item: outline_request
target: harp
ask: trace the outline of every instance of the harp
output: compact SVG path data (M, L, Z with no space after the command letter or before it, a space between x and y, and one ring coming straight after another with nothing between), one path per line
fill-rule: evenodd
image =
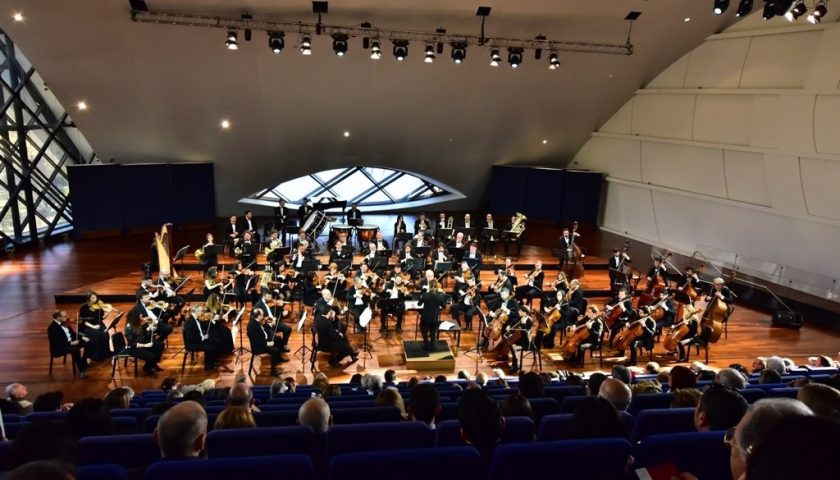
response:
M159 273L175 278L177 277L172 260L171 252L172 238L171 232L172 230L172 223L162 224L160 233L155 232L155 245L158 257Z

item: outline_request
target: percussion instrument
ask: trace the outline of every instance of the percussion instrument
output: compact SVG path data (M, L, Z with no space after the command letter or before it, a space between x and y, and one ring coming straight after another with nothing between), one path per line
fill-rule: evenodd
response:
M313 239L318 237L323 231L328 222L328 218L324 212L320 210L313 210L309 215L301 228L301 231L305 232L307 237Z
M344 238L344 239L349 238L350 233L352 228L350 225L342 224L336 224L331 227L332 228L332 232L335 238L339 239ZM342 233L346 237L341 237Z
M363 225L358 227L357 226L358 234L358 238L363 242L372 242L376 238L376 234L379 229L379 227L375 225Z

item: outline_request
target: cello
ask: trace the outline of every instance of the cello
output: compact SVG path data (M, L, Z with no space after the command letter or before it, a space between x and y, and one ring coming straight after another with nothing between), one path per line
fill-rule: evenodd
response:
M667 285L662 271L666 269L664 262L666 259L671 257L671 253L669 251L663 259L658 259L663 268L657 271L651 281L647 282L645 289L638 299L638 306L647 305L653 302Z
M692 319L696 321L696 309L691 305L686 305L685 308L686 316L682 321L672 326L669 332L663 341L663 346L667 352L674 352L678 350L678 344L689 334L689 323Z
M581 248L576 243L575 238L578 228L578 221L574 221L572 232L571 232L569 245L565 253L566 255L566 261L563 266L562 270L569 279L581 279L584 273L583 260L583 256Z
M717 292L713 292L713 296L711 300L708 304L701 320L701 326L711 328L711 334L709 340L710 343L716 343L720 338L723 332L723 322L729 312L729 306L718 296Z
M601 314L598 314L579 327L575 327L574 331L568 336L562 348L564 360L573 356L574 356L580 345L588 339L593 323L601 317Z
M645 316L628 324L616 337L614 344L615 348L620 351L623 351L628 349L636 339L642 336L644 332L644 321L649 317Z
M492 351L497 349L501 345L504 340L504 326L508 320L508 314L503 312L504 311L500 308L495 311L493 320L490 321L485 329L484 333L488 350Z

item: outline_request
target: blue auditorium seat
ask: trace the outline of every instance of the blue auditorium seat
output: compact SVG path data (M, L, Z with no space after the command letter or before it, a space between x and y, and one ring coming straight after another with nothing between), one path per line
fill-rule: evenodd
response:
M79 440L79 465L92 465L108 463L118 464L128 469L142 468L155 462L160 458L159 448L151 433L84 437Z
M5 425L6 437L7 439L12 440L16 437L17 433L30 424L30 422L22 421Z
M566 413L573 413L576 409L579 404L587 397L582 395L580 396L571 396L563 398L560 404L559 413L563 414Z
M530 442L534 440L535 423L529 417L505 417L505 428L502 435L501 444L514 443ZM460 425L458 420L447 420L436 424L436 448L444 447L463 446L465 443L460 433Z
M76 467L76 478L79 480L128 480L128 472L123 466L115 464L101 464L99 465Z
M9 454L11 446L11 442L7 442L3 441L5 442L0 442L0 472L4 471L8 469Z
M559 403L553 398L534 398L529 400L529 402L533 412L535 421L539 422L541 418L547 415L555 414L559 413Z
M334 425L327 433L327 452L330 457L340 454L368 451L404 449L430 448L434 447L435 432L421 422L395 422L391 423L373 423L350 425Z
M398 422L402 419L398 407L363 407L361 408L331 408L334 424L341 425L367 423L392 422Z
M440 403L441 411L436 418L436 422L440 422L448 420L454 420L458 419L458 404L452 402Z
M311 459L307 456L301 455L283 455L279 456L245 457L197 460L161 461L151 465L146 472L145 480L182 480L190 478L205 480L216 480L285 478L299 480L309 480L313 478L313 467Z
M151 413L151 408L128 408L124 409L112 409L110 412L113 417L134 417L139 425L142 425L145 420Z
M567 432L572 420L573 414L570 413L549 415L541 419L538 429L537 437L539 441L553 441L562 440L567 437ZM629 438L634 426L634 420L633 416L626 412L619 412L625 428L625 437Z
M559 402L560 402L565 398L571 396L581 396L586 394L584 386L574 385L572 386L546 386L544 389L544 396L553 398Z
M625 467L632 450L631 444L625 439L610 438L606 439L571 440L500 445L496 448L490 468L489 480L509 480L513 478L541 478L548 472L554 472L561 468L563 478L594 478L613 479L624 478Z
M656 409L669 408L672 397L672 393L660 393L656 394L646 394L633 397L627 411L634 416L640 411L648 409Z
M449 448L419 449L398 450L383 452L351 453L340 455L331 460L329 479L334 480L354 480L371 476L386 476L390 474L401 480L461 480L477 478L476 472L480 472L480 456L473 447L451 447Z
M131 416L113 416L112 419L112 424L114 428L114 432L119 433L135 433L138 428L138 423L136 418Z
M686 432L691 432L695 431L694 418L695 408L674 408L672 409L649 409L641 411L635 416L634 426L630 438L631 442L635 443L646 436L660 434Z
M59 421L64 419L66 412L34 412L26 415L21 419L24 421L30 422L41 421Z
M747 402L751 404L767 396L765 390L757 388L748 388L738 391L744 397Z
M23 420L21 416L17 414L2 414L2 420L4 424L15 423L19 422Z
M148 433L152 433L156 429L158 422L160 418L160 415L153 415L146 418L143 426L143 430ZM218 417L219 413L211 413L213 412L207 414L208 420L208 430L212 430L214 424L217 417Z
M715 432L690 432L647 436L640 441L634 455L635 460L634 467L647 467L671 463L683 472L689 472L701 479L731 479L729 462L730 453L723 441L724 431Z
M313 446L314 434L310 427L292 426L290 427L278 427L252 428L219 430L208 432L207 439L207 453L210 458L219 458L295 454L311 455Z
M268 411L254 413L255 420L258 427L274 427L293 426L296 424L298 416L298 409L294 409L290 410Z
M765 391L766 396L773 397L783 397L796 399L799 392L799 388L791 387L786 388L778 388L767 391Z

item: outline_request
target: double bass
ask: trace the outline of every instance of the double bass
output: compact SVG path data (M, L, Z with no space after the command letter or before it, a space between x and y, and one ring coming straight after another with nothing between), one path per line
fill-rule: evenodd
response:
M578 228L578 221L574 221L572 231L570 235L570 240L569 245L565 253L566 255L566 262L564 263L562 271L571 279L581 279L584 273L583 260L583 256L581 248L576 243L575 238Z
M720 298L716 294L716 292L712 292L712 299L708 304L701 320L701 326L711 328L711 334L709 340L710 343L716 343L720 338L723 332L723 323L725 318L729 311L729 306Z
M666 288L667 283L662 273L657 273L653 279L647 283L644 291L639 297L637 306L646 305L652 303L654 299L658 298L660 293ZM669 252L661 261L661 264L664 268L664 262L673 255Z

